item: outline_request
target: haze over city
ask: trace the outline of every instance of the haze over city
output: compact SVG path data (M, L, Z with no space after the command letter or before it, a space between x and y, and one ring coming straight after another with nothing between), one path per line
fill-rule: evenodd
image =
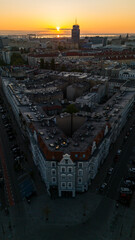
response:
M86 0L82 1L72 0L67 1L59 0L58 1L52 0L48 1L40 0L24 0L17 1L19 0L1 0L0 7L0 14L1 18L0 25L0 30L12 30L45 31L45 33L57 33L57 31L48 29L51 28L55 29L58 27L66 29L66 28L70 29L75 21L76 17L81 28L81 33L130 33L134 33L135 21L134 9L135 9L135 0L126 1L128 0L101 0L91 0L93 1ZM64 30L60 30L60 33L68 33Z

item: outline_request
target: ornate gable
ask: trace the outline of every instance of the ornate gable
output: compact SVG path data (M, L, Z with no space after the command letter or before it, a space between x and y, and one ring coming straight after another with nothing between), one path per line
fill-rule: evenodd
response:
M73 161L71 160L73 159L71 159L69 154L64 154L62 159L59 164L62 165L74 165Z

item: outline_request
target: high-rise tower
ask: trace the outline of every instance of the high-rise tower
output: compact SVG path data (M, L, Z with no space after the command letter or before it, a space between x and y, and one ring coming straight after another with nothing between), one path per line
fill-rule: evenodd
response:
M77 25L77 21L76 21L74 26L73 24L72 35L72 40L74 43L78 43L79 45L80 35L80 29L78 23Z

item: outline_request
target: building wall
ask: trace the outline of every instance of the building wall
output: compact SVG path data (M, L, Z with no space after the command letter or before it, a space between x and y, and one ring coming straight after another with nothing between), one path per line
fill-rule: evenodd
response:
M126 121L129 113L132 109L134 104L134 94L131 95L133 96L125 98L123 105L123 109L120 114L118 110L115 119L117 120L110 120L110 123L106 124L104 128L94 139L91 148L91 150L88 154L86 149L81 157L79 159L77 153L62 153L62 156L58 157L55 153L47 149L47 145L43 152L40 144L37 132L29 127L29 123L26 123L27 127L27 131L34 162L37 167L46 186L49 194L50 193L50 189L53 185L57 188L59 196L62 196L64 192L70 192L74 198L76 192L83 192L88 190L88 187L91 183L92 179L94 179L109 152L110 145L116 140ZM10 87L8 86L8 82L3 79L2 82L3 89L19 124L19 114L21 107L15 99ZM50 155L46 156L48 151ZM44 144L43 139L41 144ZM43 138L40 136L41 140ZM73 156L76 155L76 157Z
M124 69L126 70L121 70L119 73L119 78L122 79L128 80L129 79L135 79L135 70L128 70Z

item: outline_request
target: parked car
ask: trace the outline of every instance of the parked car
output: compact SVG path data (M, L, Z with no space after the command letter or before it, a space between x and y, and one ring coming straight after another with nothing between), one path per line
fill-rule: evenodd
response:
M133 181L135 181L135 175L133 174L134 175L130 174L126 177L125 181L127 179Z
M129 136L125 136L124 139L124 141L127 141L128 137Z
M133 191L132 193L132 190L126 187L121 187L120 190L120 194L123 194L121 193L128 195L132 195Z
M15 145L11 147L11 149L13 153L21 150L20 149L18 146L18 145Z
M103 192L107 186L107 183L104 183L100 186L99 191L102 192Z
M11 141L15 139L15 136L12 134L8 136L9 140Z
M9 127L9 128L6 129L6 132L9 133L13 133L13 129Z
M19 148L18 145L19 144L13 144L11 147L11 152L13 149L13 152L15 148Z
M5 207L5 214L8 215L9 215L9 211L7 207Z
M114 169L112 168L110 168L107 173L109 175L111 175Z
M7 116L3 114L2 117L2 119L5 119L6 117Z
M130 189L134 189L135 187L135 182L131 180L127 179L126 179L123 183L124 186L130 188Z
M122 151L123 150L119 149L118 148L117 155L120 155Z
M13 159L16 161L21 161L25 159L24 156L25 155L19 155Z
M3 124L9 124L9 122L8 118L6 118L2 120L3 122Z
M135 168L129 168L129 173L133 173L134 175L135 171Z
M9 129L7 132L8 137L13 136L14 135L12 131L12 130Z
M9 128L12 127L10 123L6 123L4 124L5 128Z

